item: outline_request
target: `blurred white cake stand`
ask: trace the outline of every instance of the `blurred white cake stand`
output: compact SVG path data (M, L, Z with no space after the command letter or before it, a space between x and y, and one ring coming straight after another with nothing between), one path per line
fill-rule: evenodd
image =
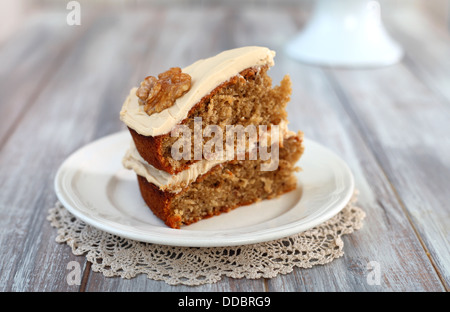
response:
M358 0L317 0L313 14L304 29L286 45L286 52L290 57L303 62L317 65L347 67L375 67L392 65L400 61L403 56L403 50L400 45L393 40L384 28L380 15L380 6L378 1Z

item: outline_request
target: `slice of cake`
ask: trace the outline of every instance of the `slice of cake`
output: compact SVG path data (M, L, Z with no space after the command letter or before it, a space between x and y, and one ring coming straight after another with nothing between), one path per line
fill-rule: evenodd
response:
M261 200L275 197L296 188L296 163L303 152L302 135L288 130L286 106L290 99L291 87L289 76L285 76L278 86L273 87L271 78L266 74L273 64L274 52L264 47L244 47L223 52L213 57L199 61L182 69L175 67L157 76L146 77L137 88L133 88L124 103L119 117L127 125L132 137L130 147L123 159L124 168L135 170L142 197L151 210L170 227L177 228L226 211Z

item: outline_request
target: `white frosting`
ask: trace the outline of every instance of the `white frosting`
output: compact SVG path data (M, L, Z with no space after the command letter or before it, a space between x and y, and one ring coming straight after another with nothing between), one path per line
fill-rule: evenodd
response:
M151 165L142 158L137 150L133 141L131 141L130 147L123 158L122 163L125 168L133 170L137 174L147 179L147 181L156 185L162 190L169 190L170 192L177 193L181 191L183 187L196 180L198 176L205 174L214 167L226 161L227 160L202 160L194 163L187 169L174 175L158 169Z
M174 105L158 113L153 114L149 116L143 109L143 105L140 105L136 93L137 88L133 88L123 105L120 114L120 119L129 127L133 129L140 134L146 136L156 136L169 133L174 126L186 118L191 108L218 86L248 68L267 65L274 66L274 60L275 52L264 47L250 46L225 51L213 57L197 61L191 65L182 69L182 73L188 73L191 77L191 88L186 94L176 100Z

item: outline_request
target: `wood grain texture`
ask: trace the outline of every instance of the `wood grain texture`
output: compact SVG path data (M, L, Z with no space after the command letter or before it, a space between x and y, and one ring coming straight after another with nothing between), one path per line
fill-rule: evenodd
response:
M83 2L83 25L70 27L65 24L66 10L39 10L26 20L19 33L0 47L0 291L326 291L446 291L449 287L449 197L447 186L450 176L449 106L450 96L448 52L450 45L445 23L435 17L438 10L423 10L423 0L411 3L391 5L386 24L407 52L405 60L398 65L374 70L327 69L300 64L289 59L283 52L283 45L300 29L307 19L311 5L255 6L220 5L202 6L143 6L107 8ZM172 286L140 276L130 280L106 277L93 271L83 256L74 256L68 246L54 243L56 232L46 219L47 211L57 200L53 190L53 178L61 162L78 148L98 138L125 128L118 118L118 112L129 89L147 75L158 73L172 66L185 66L198 59L210 56L223 50L244 45L265 45L277 51L276 66L269 72L276 84L288 72L293 83L293 95L288 108L291 130L303 130L306 136L325 145L340 155L352 169L359 192L359 204L367 214L364 228L344 238L344 256L327 265L295 270L289 274L270 279L249 280L224 278L216 284L192 287ZM69 261L78 261L83 271L82 285L69 285L66 280ZM382 275L380 285L368 285L369 261L378 261Z
M446 101L450 101L450 60L448 56L450 55L450 47L449 43L450 39L450 22L448 16L450 9L450 3L446 2L441 2L441 6L433 5L428 6L421 2L419 8L415 7L403 6L398 10L387 11L385 20L392 34L404 48L406 52L404 63L414 76L426 85L436 97L443 97Z
M432 263L440 268L447 285L449 281L450 255L448 229L450 223L448 205L450 197L447 191L447 182L450 178L450 163L446 155L450 155L450 141L447 135L450 131L449 117L450 107L435 96L398 64L399 68L374 71L370 83L360 77L357 72L348 73L338 72L335 83L341 83L350 95L341 100L366 140L370 142L371 148L378 162L395 189L407 219L419 236L427 250L431 253ZM410 87L409 92L398 92L398 88L403 89L401 83ZM347 89L351 84L351 90Z
M439 288L440 282L426 256L422 253L421 246L408 224L404 222L404 214L395 194L364 139L360 134L353 121L342 107L341 99L327 80L328 74L324 70L296 64L290 61L286 64L292 70L291 79L297 82L294 90L289 113L291 117L291 127L303 129L310 137L337 152L350 166L355 176L357 187L360 191L359 202L367 214L364 228L348 238L344 238L346 254L342 261L337 260L332 269L328 266L298 271L298 285L308 291L332 290L345 291L373 291L382 290L401 291L406 289L413 290L427 290ZM386 274L381 285L369 285L366 281L368 272L367 265L370 261L378 261L383 268L397 274ZM416 253L410 262L405 262L402 254L408 252ZM415 280L416 274L422 274L423 278ZM396 244L400 239L404 243L400 246ZM366 246L363 241L371 242ZM291 282L285 285L296 285Z

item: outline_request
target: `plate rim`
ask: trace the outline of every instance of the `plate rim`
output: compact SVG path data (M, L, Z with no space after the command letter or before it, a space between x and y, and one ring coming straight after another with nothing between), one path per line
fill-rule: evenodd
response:
M64 175L64 168L75 158L84 151L104 141L111 140L115 137L119 137L128 133L128 131L119 131L99 138L82 146L71 153L59 166L54 179L54 189L57 197L61 204L74 216L87 224L105 232L125 238L146 243L151 243L171 246L188 247L220 247L246 245L266 242L287 237L305 231L323 223L338 214L347 204L350 200L354 191L355 183L353 174L346 162L337 154L322 144L308 138L304 138L304 142L309 142L318 145L336 158L348 176L349 180L348 191L338 202L334 203L333 207L328 209L317 217L305 224L301 225L301 220L297 220L283 225L281 229L277 227L266 230L261 230L254 232L249 238L249 233L244 233L242 237L230 236L218 241L214 241L202 239L194 241L186 238L182 235L164 237L161 233L155 237L149 234L144 238L137 232L124 231L120 229L112 227L84 214L79 208L73 207L66 197L71 197L61 189L61 182ZM206 231L196 230L184 231L185 233L201 233ZM230 230L221 230L216 232L230 233ZM167 229L175 231L183 231L182 229Z

